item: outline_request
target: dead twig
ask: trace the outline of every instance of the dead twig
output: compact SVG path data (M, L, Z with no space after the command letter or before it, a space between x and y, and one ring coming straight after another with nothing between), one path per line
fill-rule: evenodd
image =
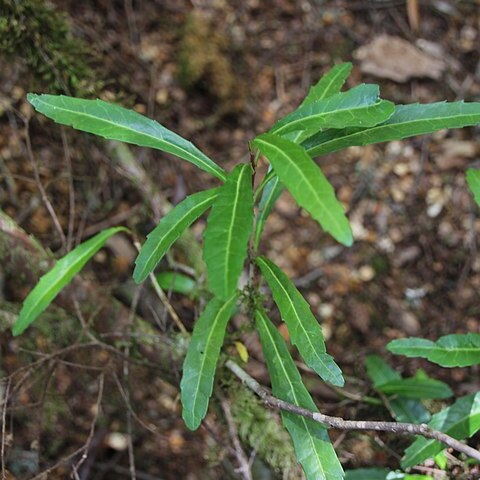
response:
M184 326L175 310L169 301L165 293L160 286L154 274L150 272L149 278L153 287L155 292L165 307L172 318L174 322L180 331L185 334L189 332L187 330ZM138 241L134 241L135 248L140 252L141 246Z
M9 395L11 380L9 379L6 383L2 409L2 426L1 439L0 458L1 468L2 480L7 480L6 471L5 453L6 437L6 419L7 407Z
M48 212L59 235L61 241L63 254L67 251L67 241L59 220L51 203L48 197L45 189L41 181L38 165L33 153L29 131L29 124L27 119L25 122L25 143L28 157L32 166L35 180L43 202Z
M229 435L233 445L233 450L239 465L238 471L244 480L252 480L251 464L242 447L239 439L237 427L233 419L228 401L224 397L219 394L220 400L220 404L222 408L227 425Z
M34 480L40 480L45 478L53 471L62 465L68 462L80 454L82 454L82 456L76 464L72 466L73 471L78 474L78 469L88 456L88 448L93 438L100 411L101 402L103 397L104 381L104 374L102 373L99 377L99 390L94 409L94 417L91 424L89 434L87 440L84 445L59 461L52 466L44 470L31 479Z
M274 397L252 377L234 362L228 359L226 365L244 384L261 398L267 406L285 411L308 418L312 420L332 428L343 430L367 430L380 431L413 435L418 435L439 441L459 452L480 461L480 451L466 445L444 433L430 428L425 424L415 424L395 422L371 421L362 421L346 420L342 418L330 416L303 408Z

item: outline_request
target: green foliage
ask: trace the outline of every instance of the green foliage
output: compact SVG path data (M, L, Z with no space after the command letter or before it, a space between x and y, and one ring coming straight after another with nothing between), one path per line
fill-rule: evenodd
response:
M44 0L0 0L0 50L3 54L22 58L35 75L35 79L47 83L50 90L60 93L84 93L95 88L94 73L87 64L87 51L86 44L80 40L72 37L66 16L61 13L48 2Z
M217 189L213 189L197 193L188 197L173 208L147 236L147 240L141 249L135 262L136 266L133 275L134 280L138 283L143 282L147 277L154 270L171 246L190 225L196 220L212 205L218 194Z
M400 395L406 398L413 399L439 399L448 398L454 394L448 385L441 381L429 378L417 377L410 378L391 381L380 386L379 390L388 395Z
M305 98L300 105L301 107L329 97L339 92L350 74L353 66L349 61L335 66L323 76L319 80L316 85L312 86Z
M432 416L428 426L433 429L439 430L457 439L464 439L470 437L480 430L480 392L460 398L455 403ZM402 461L402 467L407 468L418 464L429 458L431 458L441 451L444 447L440 442L422 437L418 437L412 445L406 449L404 458Z
M420 401L406 397L396 392L391 397L383 391L382 387L390 382L401 381L402 379L401 375L390 367L382 358L376 355L371 355L366 358L365 363L368 375L373 382L375 388L384 394L388 399L390 409L395 419L399 422L407 422L419 424L428 422L431 418L429 413Z
M27 98L35 109L58 123L70 126L76 129L101 136L107 139L122 141L145 147L154 148L171 154L190 162L199 168L208 172L220 179L225 180L224 171L190 142L156 122L134 111L99 100L87 100L64 96L44 95L29 94Z
M334 152L352 146L363 146L371 144L402 139L418 135L430 133L446 128L459 128L480 124L480 103L471 103L457 102L453 103L440 102L429 104L396 105L394 114L386 121L371 128L363 129L346 129L328 130L321 132L305 141L303 146L312 157Z
M351 146L395 140L448 128L459 128L480 123L480 103L438 103L427 105L395 105L381 99L377 85L362 85L340 93L352 64L341 64L333 68L312 88L298 109L276 122L270 131L256 137L251 143L251 164L240 163L227 173L191 143L156 122L124 108L103 102L48 95L29 95L29 99L36 109L57 122L104 137L164 151L189 162L220 180L218 188L197 193L187 198L166 215L149 235L137 258L134 279L141 282L154 272L161 259L185 230L211 207L204 235L203 255L207 268L208 291L203 295L208 304L195 324L185 359L181 384L182 415L188 428L197 429L206 414L228 322L238 299L258 331L274 395L297 406L317 411L283 339L265 314L262 279L266 280L275 303L304 362L324 380L340 387L344 382L341 370L327 353L321 327L303 297L281 269L265 257L256 255L265 224L283 188L287 188L297 203L340 243L349 247L353 242L352 232L342 204L337 200L332 186L312 158ZM468 438L480 428L480 393L462 398L432 417L420 400L451 397L452 392L449 386L418 371L414 377L403 378L380 358L367 357L367 371L381 397L386 397L391 411L397 421L424 423L460 439ZM321 423L283 411L282 420L292 439L296 457L309 479L339 480L345 477L325 428ZM14 327L14 334L20 334L49 303L108 237L122 228L106 230L68 254L43 278L26 299L22 312ZM391 351L409 356L420 356L446 366L478 364L478 334L443 337L436 342L420 339L397 340L388 345ZM419 437L407 450L403 466L409 467L437 454L443 447L438 442ZM159 276L164 288L189 294L193 289L189 278L168 273ZM384 478L389 480L425 477L377 470L348 472L347 478ZM478 170L468 170L467 181L477 201L480 194ZM261 153L270 164L268 174L257 182L257 164ZM242 292L238 292L241 274L247 264L249 268L248 281ZM252 438L253 424L249 420L250 427L239 432L243 439Z
M204 236L204 259L207 266L208 276L208 283L211 291L220 298L227 298L237 287L238 281L241 274L247 253L247 245L253 226L253 208L252 171L249 164L239 164L228 177L224 185L219 190L218 199L214 204L207 225Z
M306 209L319 224L337 240L347 246L353 244L353 239L350 226L344 212L344 208L336 198L333 188L320 169L301 146L296 144L292 141L273 134L263 134L255 139L252 143L268 158L273 168L281 181L288 189L299 205Z
M156 275L156 279L160 287L161 288L166 291L170 291L188 296L195 296L196 292L196 284L195 280L188 276L178 272L170 271L168 272L162 272Z
M293 345L297 347L307 365L326 381L338 386L344 386L344 380L340 369L336 364L331 356L327 354L324 339L320 325L312 313L308 304L287 276L271 261L264 257L258 257L256 261L271 290L275 302L279 309L283 319L287 325Z
M234 293L227 301L216 298L211 300L196 323L193 331L191 340L183 366L183 374L181 382L181 397L183 409L182 415L186 425L192 430L197 429L207 412L209 400L213 389L214 374L225 334L225 330L238 297L238 293Z
M346 471L345 480L433 480L433 477L426 475L409 474L401 472L393 472L386 469L371 468L369 469L361 469Z
M289 412L282 412L283 423L291 435L294 445L297 458L309 480L334 480L343 478L343 470L337 458L326 429L318 423L306 418L295 415ZM272 391L275 396L291 403L314 411L318 411L315 404L310 396L292 359L283 339L261 309L256 312L256 323L272 384Z
M393 113L395 108L393 103L379 99L379 89L377 85L363 84L345 92L338 93L329 97L302 106L276 123L270 131L280 136L291 132L306 131L310 137L321 129L330 128L360 127L371 127L387 120Z
M467 169L467 175L466 173L467 182L473 194L476 203L480 206L480 169Z
M413 358L418 357L425 358L430 361L444 367L465 367L480 364L480 334L471 333L467 334L454 334L441 337L435 342L421 338L416 338L400 339L394 340L387 345L387 349L395 354L408 356Z
M68 285L74 277L85 265L100 249L111 236L122 231L127 231L127 229L122 227L114 227L103 231L92 238L82 243L58 261L52 269L40 279L38 283L29 294L24 303L18 318L13 327L13 335L20 335L48 306L66 285Z

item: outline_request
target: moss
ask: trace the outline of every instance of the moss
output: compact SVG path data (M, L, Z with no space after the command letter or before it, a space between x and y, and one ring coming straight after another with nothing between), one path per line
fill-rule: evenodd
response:
M294 448L288 433L277 421L273 413L268 410L264 406L253 393L237 382L232 382L229 386L229 394L233 400L231 404L231 412L238 429L238 433L243 443L256 450L258 456L274 470L285 478L298 478L297 463L295 459Z
M81 41L72 37L66 15L56 10L46 2L42 0L0 0L0 51L7 56L23 59L33 74L36 82L44 82L50 92L77 94L82 94L95 90L94 74L86 62L87 52L86 45Z

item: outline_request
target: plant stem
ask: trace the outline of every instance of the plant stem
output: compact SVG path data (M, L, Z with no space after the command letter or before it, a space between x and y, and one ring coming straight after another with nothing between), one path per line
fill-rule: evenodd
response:
M466 445L444 433L430 428L425 424L415 424L394 422L372 421L362 421L344 420L343 418L330 416L303 408L274 397L252 377L234 362L231 360L226 361L226 367L234 373L244 384L261 398L267 406L285 411L308 418L332 428L336 428L342 430L369 430L390 432L414 435L418 435L439 441L452 448L470 457L480 461L480 451Z

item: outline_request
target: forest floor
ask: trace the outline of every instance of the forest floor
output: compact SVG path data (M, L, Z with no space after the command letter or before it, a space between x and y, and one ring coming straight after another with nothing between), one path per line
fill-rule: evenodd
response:
M407 12L405 1L222 0L92 1L57 0L52 3L68 14L74 36L88 45L87 59L93 71L96 92L105 100L113 100L147 115L192 141L227 170L248 156L248 142L298 105L311 83L335 63L351 60L355 66L346 86L378 82L382 97L400 103L465 100L480 101L480 2L421 2L417 15ZM480 390L479 368L439 369L426 362L388 355L384 346L392 339L411 335L434 339L449 333L480 332L480 258L478 254L479 213L465 184L466 166L480 167L480 129L468 128L363 148L353 148L321 158L320 165L347 209L356 240L352 248L340 247L300 210L287 194L283 194L268 222L261 248L295 280L323 325L329 351L347 375L347 399L306 373L309 387L325 413L359 419L388 419L388 411L360 400L365 396L376 396L363 366L365 355L379 354L404 375L412 375L420 368L451 385L457 397ZM15 390L7 416L8 438L3 440L13 478L30 478L88 443L88 458L78 467L78 479L133 478L133 462L138 479L215 479L235 463L216 426L219 417L213 411L199 432L189 432L182 423L177 388L157 377L155 369L136 362L128 370L104 350L58 359L52 353L68 345L68 340L47 327L14 339L5 331L0 339L1 373L7 376L1 391ZM33 89L48 91L48 83L39 85L21 57L3 58L0 79L0 208L45 247L57 253L108 226L126 224L141 237L151 229L163 206L153 205L146 188L120 166L121 153L93 136L61 128L32 111L24 96ZM148 289L135 293L129 280L136 251L127 240L111 241L88 266L95 281L124 300L135 298L159 330L168 332L176 328ZM157 151L129 147L161 198L177 203L186 195L216 184L212 177ZM331 432L344 468L387 466L394 469L408 440L388 435ZM199 314L193 300L173 293L170 300L189 329ZM243 339L251 356L250 371L259 378L266 378L257 339L250 335ZM7 276L0 284L0 303L16 304L28 293L12 287L19 284ZM424 57L419 61L389 38L387 55L379 43L384 34L399 37L422 50ZM52 471L47 478L67 478L72 468L69 459ZM56 215L54 222L38 186L42 185ZM462 467L451 467L453 478L462 478ZM20 371L35 358L40 360L38 367ZM202 221L193 230L200 239ZM28 131L21 118L30 117ZM18 371L28 376L20 382Z

